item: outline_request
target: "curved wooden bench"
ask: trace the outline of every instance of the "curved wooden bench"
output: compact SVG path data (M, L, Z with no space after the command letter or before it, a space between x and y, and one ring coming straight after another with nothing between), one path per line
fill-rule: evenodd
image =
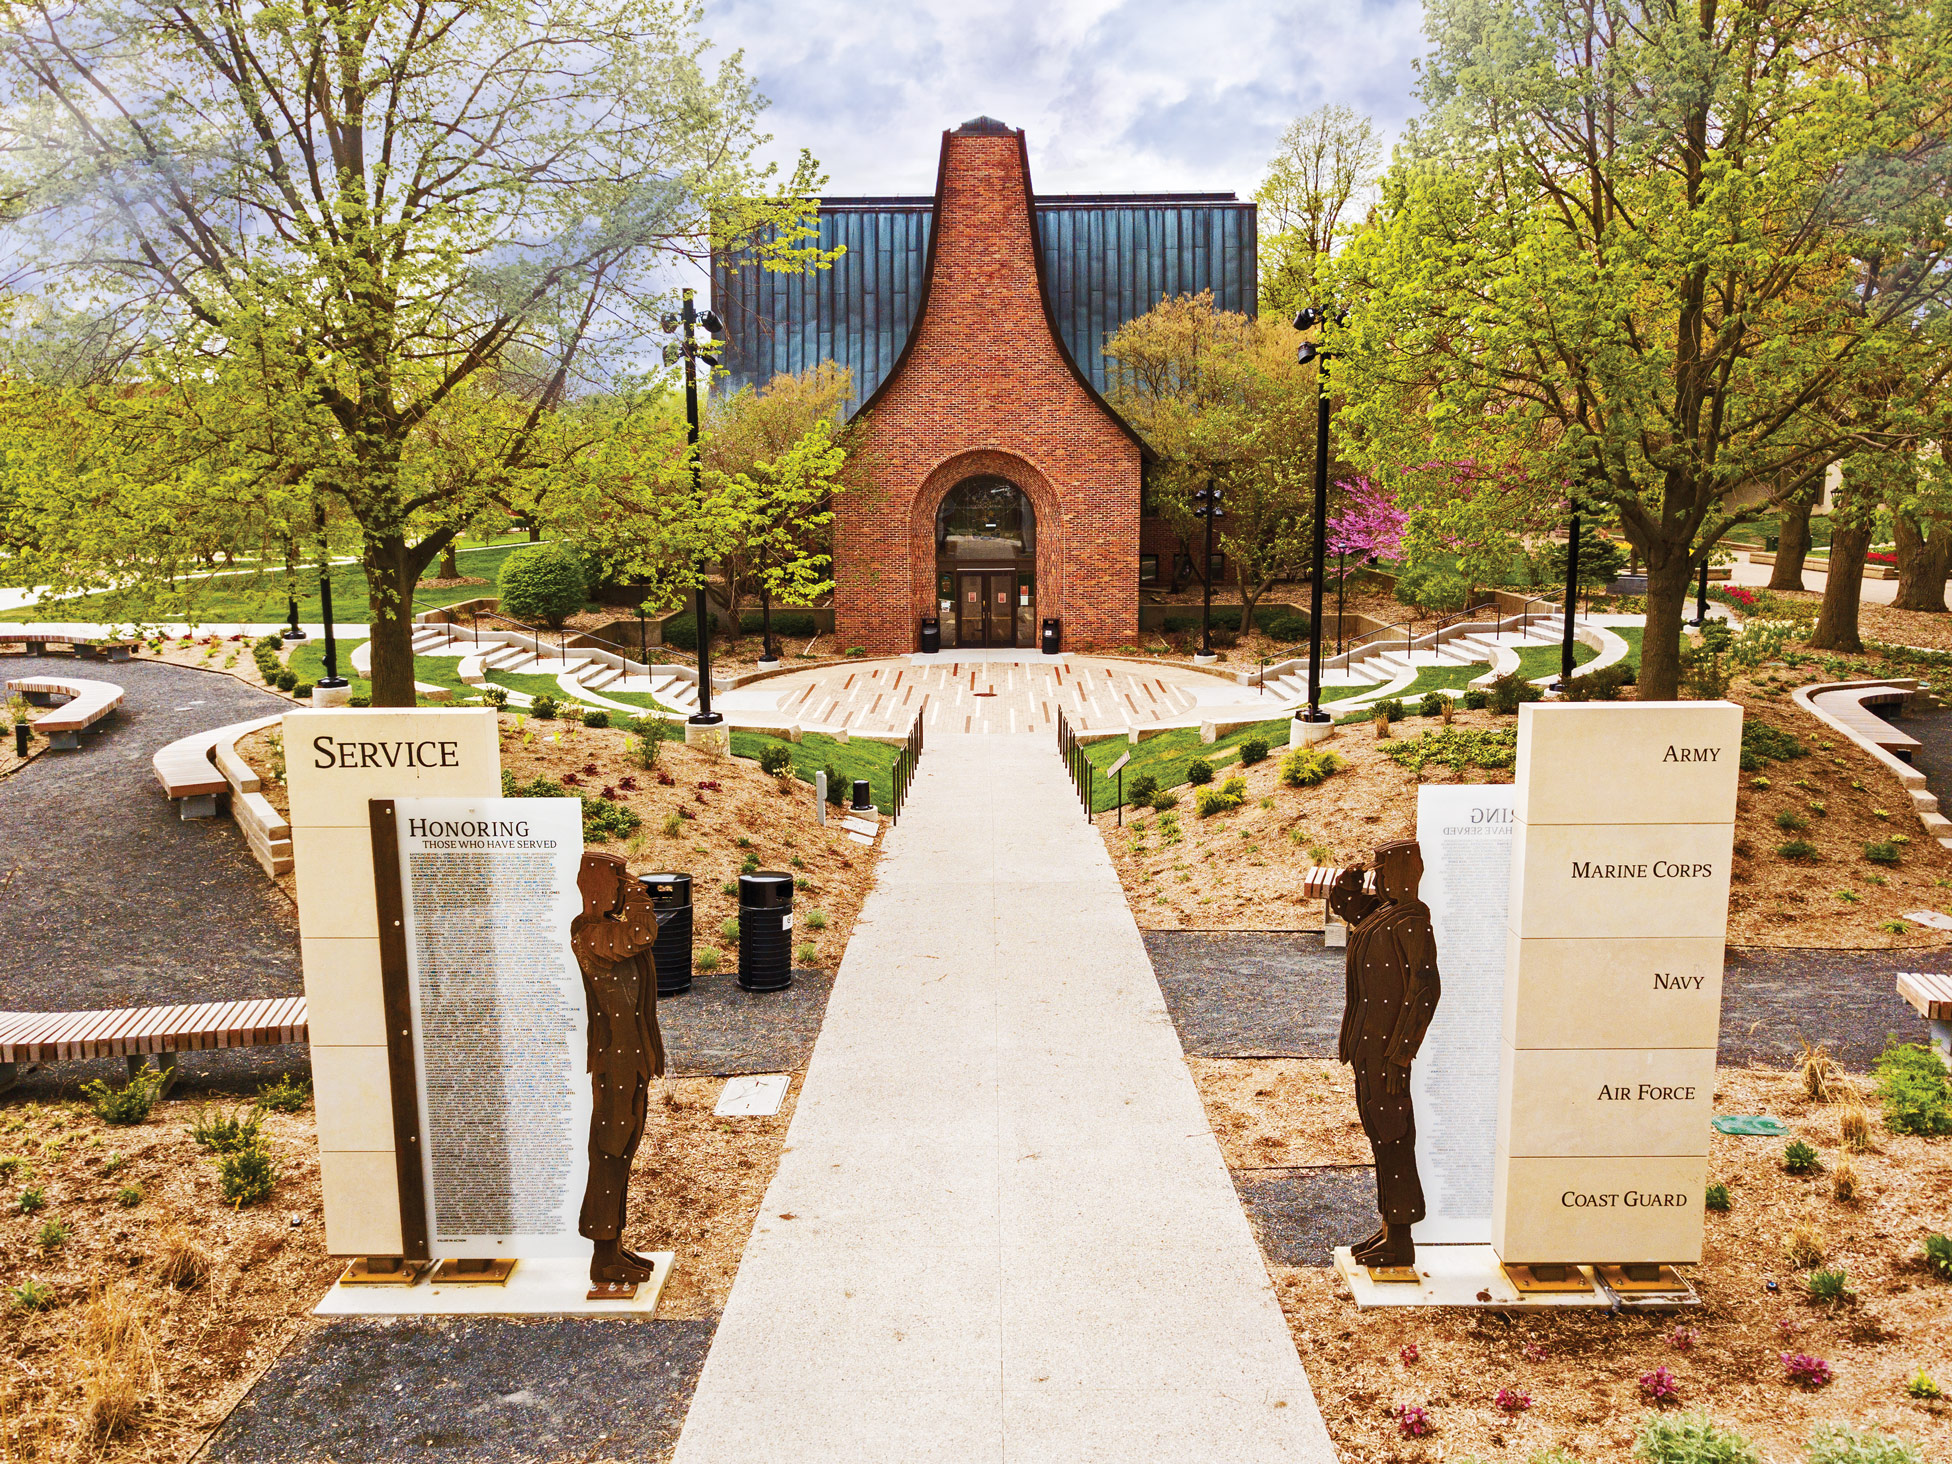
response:
M16 1081L19 1064L124 1057L132 1074L155 1055L157 1067L173 1077L177 1053L309 1042L305 996L129 1009L46 1013L0 1013L0 1092Z
M1934 1045L1948 1064L1952 1066L1952 975L1937 973L1899 972L1896 977L1898 994L1919 1012L1929 1025Z
M1862 740L1880 748L1910 764L1920 744L1917 739L1891 725L1874 708L1901 708L1911 694L1910 688L1896 684L1879 684L1813 692L1812 704L1847 727Z
M37 732L47 737L51 748L59 750L74 750L80 747L79 732L104 718L122 703L124 688L111 683L71 677L29 677L12 679L6 683L7 692L22 693L38 705L54 705L57 709L34 724ZM66 700L58 704L53 699L58 697Z
M179 818L186 820L216 816L218 796L229 791L255 795L260 785L258 778L234 750L237 740L282 721L283 713L203 731L165 745L152 756L152 767L167 796L179 804Z

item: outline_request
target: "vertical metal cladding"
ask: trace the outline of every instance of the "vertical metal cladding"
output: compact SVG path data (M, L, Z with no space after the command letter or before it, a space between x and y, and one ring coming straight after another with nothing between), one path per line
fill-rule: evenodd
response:
M933 216L932 197L875 197L823 200L818 220L820 248L846 250L831 269L810 275L766 273L743 254L713 255L713 304L728 326L723 391L763 385L779 372L800 373L830 359L853 373L854 406L870 396L901 354L920 304ZM1120 325L1152 308L1163 297L1211 290L1220 309L1253 314L1256 307L1257 209L1227 193L1156 195L1043 195L1035 199L1035 217L1051 312L1068 351L1100 392L1109 386L1103 347Z

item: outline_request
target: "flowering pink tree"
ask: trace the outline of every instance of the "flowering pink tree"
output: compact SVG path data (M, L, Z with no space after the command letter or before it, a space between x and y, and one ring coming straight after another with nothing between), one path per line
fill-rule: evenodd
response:
M1391 492L1363 476L1350 481L1339 481L1336 486L1343 494L1342 508L1328 516L1326 546L1329 553L1365 561L1371 557L1393 559L1399 555L1403 531L1409 514L1398 507Z

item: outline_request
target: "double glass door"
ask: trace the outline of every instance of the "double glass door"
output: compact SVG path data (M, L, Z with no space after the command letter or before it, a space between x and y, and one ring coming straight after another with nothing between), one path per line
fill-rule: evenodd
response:
M984 571L959 571L957 575L956 622L956 643L959 648L1009 647L1018 644L1016 632L1019 591L1019 576L1017 570L988 570Z

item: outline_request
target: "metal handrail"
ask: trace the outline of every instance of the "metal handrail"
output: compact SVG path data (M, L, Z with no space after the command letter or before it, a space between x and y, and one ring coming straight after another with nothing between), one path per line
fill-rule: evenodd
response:
M542 642L543 632L523 622L493 612L470 608L470 628L478 631L478 618L485 617L510 626L534 638L539 647ZM559 643L559 658L567 663L567 630L557 632Z

